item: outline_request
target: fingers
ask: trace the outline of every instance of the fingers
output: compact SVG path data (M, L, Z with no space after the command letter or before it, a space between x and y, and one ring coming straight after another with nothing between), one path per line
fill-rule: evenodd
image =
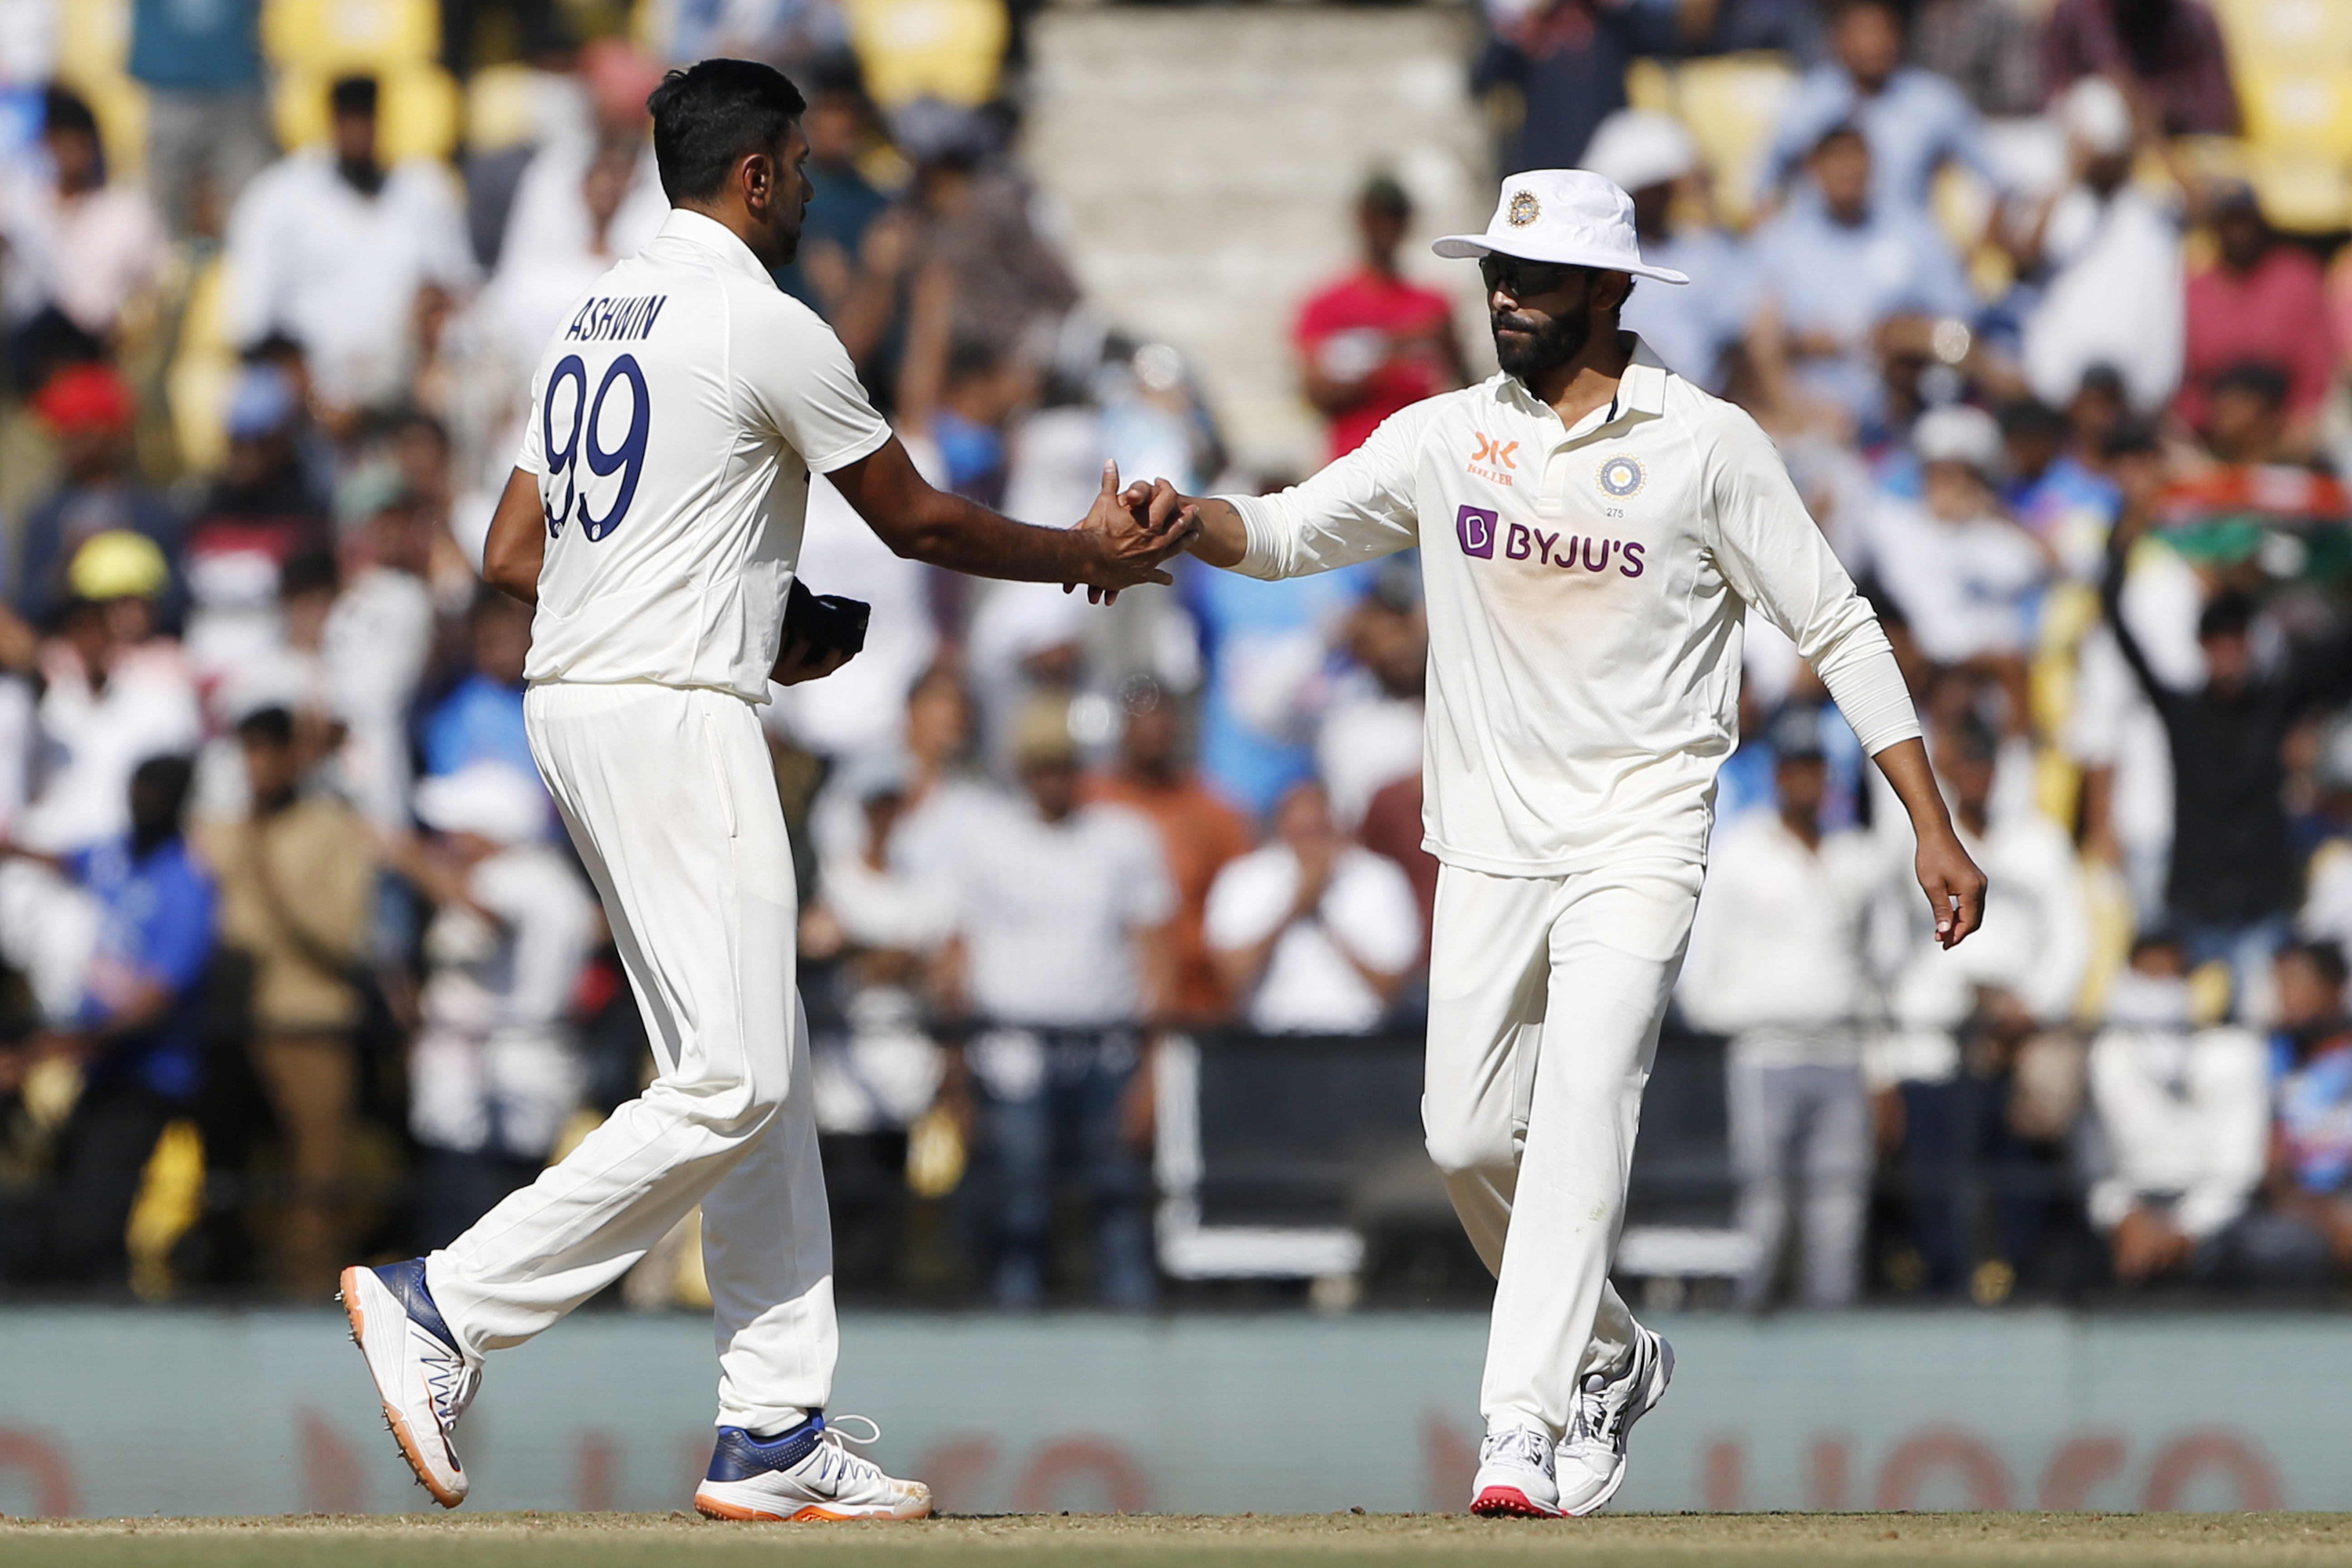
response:
M1106 459L1103 472L1102 486L1100 493L1103 497L1117 500L1119 492L1119 479L1116 458Z
M1147 517L1150 527L1156 532L1167 529L1182 510L1181 496L1168 480L1161 479L1156 481L1151 491Z

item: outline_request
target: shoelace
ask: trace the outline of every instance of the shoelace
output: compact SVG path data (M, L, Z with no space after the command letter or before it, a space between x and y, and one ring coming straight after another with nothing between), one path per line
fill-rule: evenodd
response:
M869 1446L878 1441L882 1434L877 1422L860 1414L827 1417L814 1454L819 1477L832 1483L845 1478L863 1479L880 1478L885 1474L876 1462L850 1450L848 1445ZM858 1421L869 1427L869 1434L861 1439L840 1430L841 1422Z
M445 1426L454 1425L469 1405L480 1383L478 1370L468 1367L462 1353L442 1346L429 1335L421 1335L435 1347L423 1354L426 1386L437 1417Z
M1514 1427L1501 1432L1489 1434L1486 1440L1486 1457L1522 1464L1548 1472L1552 1468L1550 1445L1542 1436L1528 1428Z
M1613 1446L1622 1441L1624 1415L1631 1404L1640 1361L1638 1352L1615 1378L1598 1373L1589 1373L1582 1381L1570 1415L1569 1436L1570 1442L1582 1436ZM1623 1398L1612 1398L1612 1389L1622 1391Z

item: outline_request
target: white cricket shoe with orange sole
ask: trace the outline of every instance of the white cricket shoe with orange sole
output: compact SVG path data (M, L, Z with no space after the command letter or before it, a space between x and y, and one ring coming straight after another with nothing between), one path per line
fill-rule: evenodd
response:
M869 1459L850 1451L845 1443L878 1440L879 1427L863 1416L845 1416L839 1419L865 1421L874 1430L866 1439L853 1439L826 1422L820 1411L784 1433L761 1440L740 1427L720 1426L709 1473L696 1492L695 1506L705 1516L721 1520L814 1521L922 1519L933 1512L929 1489L923 1482L893 1479Z
M470 1485L454 1448L453 1431L479 1386L479 1368L467 1364L426 1288L423 1258L373 1268L356 1267L343 1270L339 1296L348 1313L352 1339L363 1354L381 1399L387 1424L421 1484L443 1508L456 1508L467 1496Z

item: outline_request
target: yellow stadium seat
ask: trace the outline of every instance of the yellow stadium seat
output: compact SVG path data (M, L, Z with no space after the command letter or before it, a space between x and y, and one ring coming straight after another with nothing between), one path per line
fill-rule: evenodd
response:
M1781 56L1756 53L1688 60L1671 66L1654 60L1637 61L1626 73L1628 99L1637 106L1675 114L1691 132L1708 170L1719 214L1729 223L1743 224L1755 207L1761 153L1798 79L1796 71Z
M166 375L167 396L181 458L190 470L205 474L217 468L226 451L226 412L240 363L226 330L226 266L215 258L193 279L182 318L178 347Z
M280 67L315 72L362 69L383 70L404 64L421 64L436 58L440 46L439 12L436 0L267 0L262 19L262 39L266 57Z
M1010 26L1003 0L844 0L843 11L872 96L886 110L929 95L959 105L979 105L995 97Z
M2242 67L2257 60L2302 68L2352 66L2352 6L2340 0L2220 0L2215 8L2231 58Z
M386 163L414 157L447 158L457 144L461 121L461 96L456 81L436 65L415 64L380 72L379 155ZM329 132L328 95L334 71L304 72L289 70L279 74L273 99L273 121L280 144L291 150L323 142Z
M2262 149L2315 153L2352 160L2352 68L2324 69L2306 67L2280 67L2268 62L2241 60L2235 74L2250 141Z
M477 69L466 88L466 127L467 146L476 153L496 152L532 142L537 131L536 98L540 73L523 65L498 65Z
M131 20L131 0L71 0L58 8L56 71L60 79L90 80L122 72L128 62Z

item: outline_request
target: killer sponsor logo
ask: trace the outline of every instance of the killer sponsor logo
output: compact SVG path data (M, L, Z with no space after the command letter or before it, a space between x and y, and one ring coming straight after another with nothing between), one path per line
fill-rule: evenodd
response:
M1475 447L1465 470L1473 476L1507 489L1514 485L1513 472L1517 468L1516 453L1519 443L1516 441L1505 442L1490 437L1482 432L1474 432Z

